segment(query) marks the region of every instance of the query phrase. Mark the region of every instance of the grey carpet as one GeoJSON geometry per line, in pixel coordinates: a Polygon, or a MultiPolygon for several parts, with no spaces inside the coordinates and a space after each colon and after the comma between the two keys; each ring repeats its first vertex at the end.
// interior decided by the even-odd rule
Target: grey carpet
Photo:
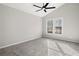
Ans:
{"type": "Polygon", "coordinates": [[[37,39],[26,42],[16,45],[11,46],[6,48],[0,49],[0,56],[72,56],[77,55],[78,57],[79,53],[79,44],[70,42],[63,41],[59,40],[51,39],[44,38],[41,38],[37,39]]]}

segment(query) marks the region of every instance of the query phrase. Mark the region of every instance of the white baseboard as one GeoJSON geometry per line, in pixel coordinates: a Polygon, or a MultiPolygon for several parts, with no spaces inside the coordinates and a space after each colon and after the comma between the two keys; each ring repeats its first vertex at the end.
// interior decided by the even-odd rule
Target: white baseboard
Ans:
{"type": "Polygon", "coordinates": [[[71,39],[64,37],[54,37],[49,35],[46,35],[42,37],[44,38],[55,39],[61,40],[68,41],[76,43],[79,43],[79,40],[77,39],[71,39]]]}
{"type": "Polygon", "coordinates": [[[25,39],[25,41],[22,41],[10,44],[9,45],[1,46],[0,49],[4,48],[15,45],[20,44],[26,42],[37,39],[43,37],[41,35],[37,35],[32,37],[28,40],[25,39]]]}

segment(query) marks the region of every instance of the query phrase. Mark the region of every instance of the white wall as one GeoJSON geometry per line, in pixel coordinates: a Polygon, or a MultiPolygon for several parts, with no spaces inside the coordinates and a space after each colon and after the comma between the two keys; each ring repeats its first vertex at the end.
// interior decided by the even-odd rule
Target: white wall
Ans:
{"type": "Polygon", "coordinates": [[[2,47],[17,43],[25,41],[27,41],[41,37],[42,33],[42,19],[34,15],[29,14],[16,9],[5,6],[0,4],[0,47],[2,47]]]}
{"type": "Polygon", "coordinates": [[[72,3],[68,3],[70,4],[65,4],[51,13],[41,19],[43,19],[43,37],[48,37],[58,39],[66,40],[70,41],[77,42],[79,43],[79,4],[75,3],[76,4],[72,3]],[[46,19],[53,18],[58,18],[59,17],[63,17],[63,34],[61,35],[56,35],[54,34],[50,35],[46,34],[46,22],[45,24],[46,20],[46,19]]]}

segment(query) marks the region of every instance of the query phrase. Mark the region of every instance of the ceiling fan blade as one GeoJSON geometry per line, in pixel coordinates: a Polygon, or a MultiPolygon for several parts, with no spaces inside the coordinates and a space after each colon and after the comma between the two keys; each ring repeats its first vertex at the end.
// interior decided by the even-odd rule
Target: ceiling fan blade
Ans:
{"type": "Polygon", "coordinates": [[[32,5],[39,8],[43,8],[41,7],[36,5],[32,5]]]}
{"type": "Polygon", "coordinates": [[[45,12],[47,12],[45,8],[44,11],[45,12]]]}
{"type": "Polygon", "coordinates": [[[42,8],[38,10],[35,11],[37,12],[42,10],[42,8]]]}
{"type": "Polygon", "coordinates": [[[46,9],[52,9],[57,7],[46,7],[46,9]]]}
{"type": "Polygon", "coordinates": [[[50,3],[46,3],[44,7],[45,7],[50,3]]]}

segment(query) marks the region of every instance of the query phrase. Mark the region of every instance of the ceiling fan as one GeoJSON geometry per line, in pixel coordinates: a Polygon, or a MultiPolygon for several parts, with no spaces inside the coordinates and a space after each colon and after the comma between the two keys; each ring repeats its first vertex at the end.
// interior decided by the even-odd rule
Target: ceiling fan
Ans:
{"type": "Polygon", "coordinates": [[[36,5],[32,5],[41,9],[37,10],[36,11],[36,12],[41,11],[43,8],[45,13],[46,11],[47,13],[46,9],[53,9],[57,7],[46,7],[50,4],[49,3],[45,3],[44,5],[44,2],[42,7],[36,5]]]}

